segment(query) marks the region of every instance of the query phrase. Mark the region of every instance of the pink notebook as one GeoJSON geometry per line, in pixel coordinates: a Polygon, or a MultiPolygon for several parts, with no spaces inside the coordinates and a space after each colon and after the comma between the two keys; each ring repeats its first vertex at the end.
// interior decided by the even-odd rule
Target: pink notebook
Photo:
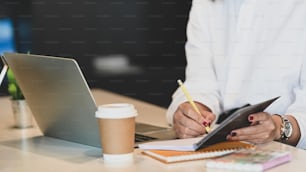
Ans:
{"type": "Polygon", "coordinates": [[[218,168],[235,170],[248,171],[264,171],[266,170],[277,166],[288,162],[292,159],[290,152],[278,150],[272,150],[268,151],[258,150],[254,149],[256,150],[242,150],[229,155],[213,159],[210,159],[206,161],[206,167],[211,168],[218,168]]]}

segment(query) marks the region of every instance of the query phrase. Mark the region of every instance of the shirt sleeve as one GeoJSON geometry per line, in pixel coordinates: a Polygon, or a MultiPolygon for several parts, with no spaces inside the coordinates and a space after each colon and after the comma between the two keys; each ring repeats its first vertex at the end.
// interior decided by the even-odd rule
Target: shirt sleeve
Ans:
{"type": "Polygon", "coordinates": [[[296,147],[304,149],[306,149],[306,57],[303,57],[303,62],[301,70],[299,83],[297,87],[294,90],[294,101],[292,105],[288,107],[286,114],[294,116],[299,126],[301,135],[300,139],[296,147]]]}
{"type": "MultiPolygon", "coordinates": [[[[211,3],[213,3],[209,1],[197,0],[193,0],[188,22],[187,29],[187,41],[185,47],[187,61],[186,72],[186,79],[184,83],[190,94],[195,101],[200,102],[204,104],[212,110],[214,114],[219,114],[220,110],[218,86],[214,67],[213,54],[211,46],[211,37],[210,24],[209,20],[211,19],[211,3]]],[[[173,124],[173,115],[176,110],[180,104],[187,101],[183,93],[180,89],[177,89],[172,97],[172,101],[168,109],[167,114],[167,120],[169,124],[173,124]]]]}

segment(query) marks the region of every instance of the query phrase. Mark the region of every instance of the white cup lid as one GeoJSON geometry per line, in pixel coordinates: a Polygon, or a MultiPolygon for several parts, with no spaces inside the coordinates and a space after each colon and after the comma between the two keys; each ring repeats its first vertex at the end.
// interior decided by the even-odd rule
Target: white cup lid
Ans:
{"type": "Polygon", "coordinates": [[[99,118],[115,119],[124,118],[136,117],[137,115],[137,111],[134,106],[134,105],[126,103],[113,103],[115,104],[110,104],[100,105],[98,108],[98,109],[95,114],[96,117],[99,118]]]}

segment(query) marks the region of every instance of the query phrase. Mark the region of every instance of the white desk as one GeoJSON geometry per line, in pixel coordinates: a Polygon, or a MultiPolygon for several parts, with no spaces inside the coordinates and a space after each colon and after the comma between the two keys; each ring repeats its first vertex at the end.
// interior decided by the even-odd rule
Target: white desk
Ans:
{"type": "MultiPolygon", "coordinates": [[[[9,97],[2,97],[0,100],[0,171],[3,172],[39,172],[43,171],[46,172],[63,171],[68,172],[73,171],[122,172],[140,171],[149,172],[161,172],[165,171],[174,172],[179,172],[218,171],[215,169],[205,169],[205,160],[178,163],[167,165],[150,158],[142,155],[139,150],[135,150],[135,163],[126,166],[114,165],[105,165],[101,157],[101,151],[97,148],[56,139],[42,136],[35,123],[33,128],[23,129],[19,129],[13,128],[13,117],[10,105],[9,97]]],[[[137,117],[137,121],[150,123],[162,126],[167,126],[165,118],[165,109],[143,102],[100,90],[92,90],[98,106],[100,104],[118,102],[126,102],[133,103],[139,112],[139,116],[137,117]]],[[[293,157],[292,162],[283,165],[272,169],[270,171],[280,172],[297,171],[305,171],[304,166],[306,158],[306,152],[302,150],[275,142],[269,144],[259,146],[263,149],[278,149],[291,150],[293,157]]]]}

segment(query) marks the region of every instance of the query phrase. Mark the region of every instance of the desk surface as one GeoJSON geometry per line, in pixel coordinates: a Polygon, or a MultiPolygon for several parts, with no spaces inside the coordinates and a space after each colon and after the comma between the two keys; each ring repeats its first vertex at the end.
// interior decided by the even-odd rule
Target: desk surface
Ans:
{"type": "MultiPolygon", "coordinates": [[[[97,148],[47,137],[43,137],[34,120],[34,127],[25,129],[18,129],[13,127],[13,117],[9,97],[2,97],[0,100],[0,172],[24,172],[29,171],[33,172],[40,171],[50,172],[57,171],[67,171],[65,172],[76,171],[119,172],[123,171],[127,172],[136,171],[154,172],[158,171],[181,172],[190,171],[188,172],[209,171],[217,172],[217,169],[205,169],[205,160],[194,161],[167,165],[150,158],[142,155],[140,150],[135,149],[135,160],[133,164],[125,165],[105,165],[101,157],[101,150],[97,148]]],[[[133,103],[139,112],[139,115],[136,120],[140,122],[150,123],[162,126],[167,126],[165,118],[165,109],[154,105],[101,90],[93,90],[93,92],[97,105],[106,103],[123,102],[133,103]]],[[[305,151],[289,146],[275,142],[259,146],[263,149],[275,149],[288,150],[292,152],[293,158],[292,162],[283,165],[269,170],[277,172],[299,171],[303,171],[306,155],[305,151]]]]}

